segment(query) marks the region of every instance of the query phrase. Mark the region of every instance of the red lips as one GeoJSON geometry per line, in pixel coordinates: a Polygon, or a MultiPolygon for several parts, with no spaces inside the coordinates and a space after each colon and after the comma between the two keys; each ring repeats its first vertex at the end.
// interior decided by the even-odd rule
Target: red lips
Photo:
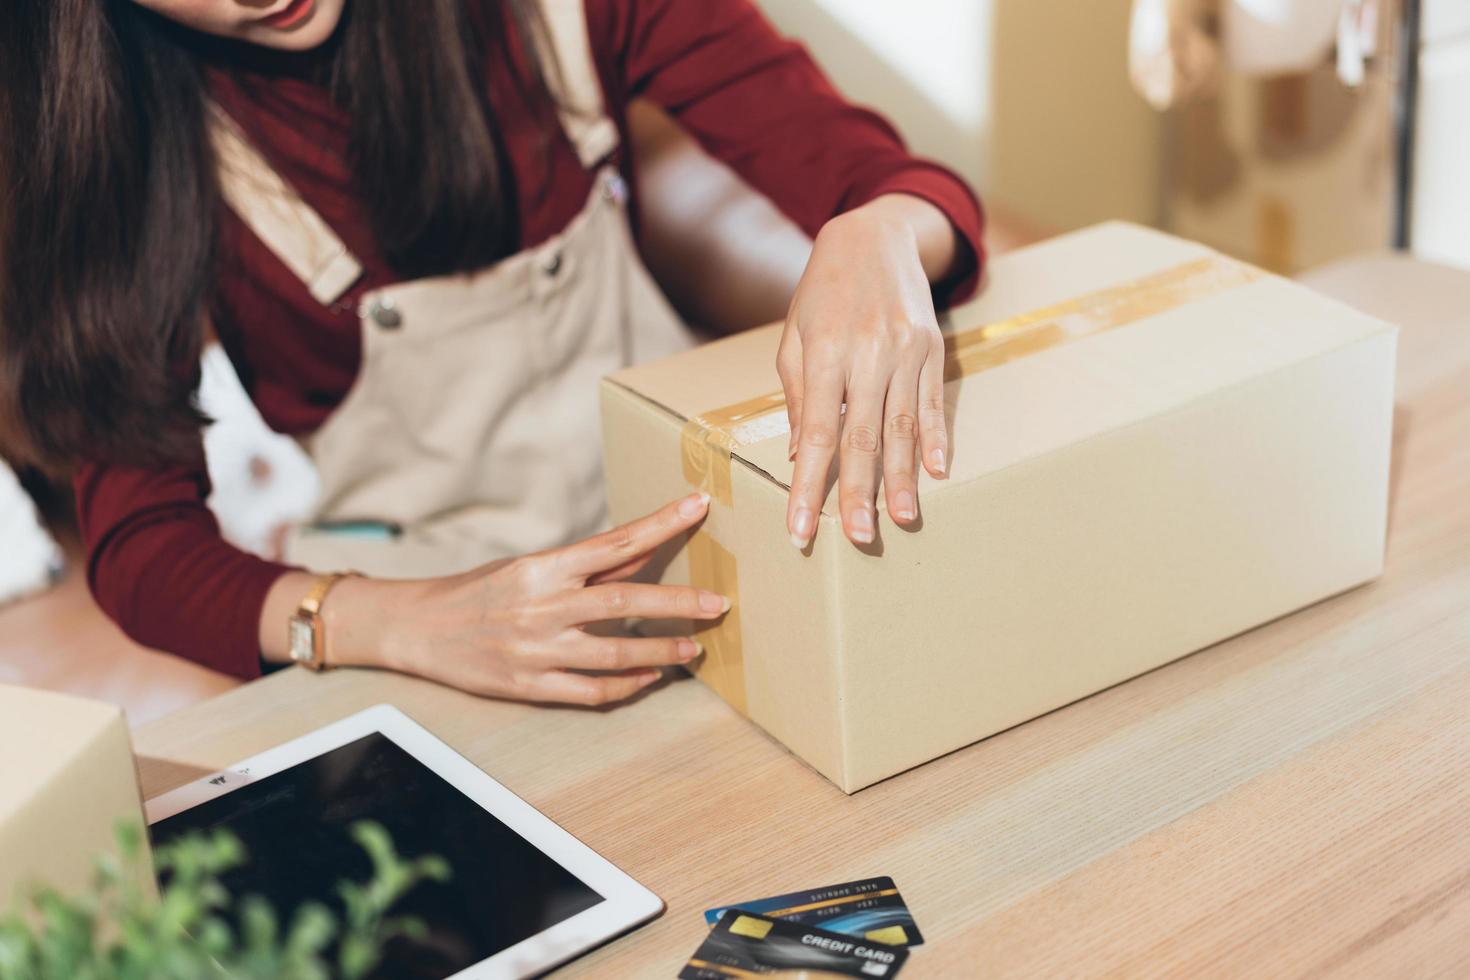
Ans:
{"type": "Polygon", "coordinates": [[[273,15],[262,19],[260,23],[272,28],[281,29],[289,28],[301,22],[312,12],[316,0],[293,0],[289,5],[273,15]]]}

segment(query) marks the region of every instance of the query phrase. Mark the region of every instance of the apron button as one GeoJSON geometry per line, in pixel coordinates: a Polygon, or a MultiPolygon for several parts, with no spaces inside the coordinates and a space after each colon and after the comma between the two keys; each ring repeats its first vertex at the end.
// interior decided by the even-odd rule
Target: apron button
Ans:
{"type": "Polygon", "coordinates": [[[402,324],[402,315],[390,298],[381,297],[373,300],[368,310],[368,315],[381,327],[385,329],[395,329],[402,324]]]}
{"type": "Polygon", "coordinates": [[[561,252],[557,250],[544,265],[544,271],[549,276],[554,277],[561,271],[563,260],[561,252]]]}

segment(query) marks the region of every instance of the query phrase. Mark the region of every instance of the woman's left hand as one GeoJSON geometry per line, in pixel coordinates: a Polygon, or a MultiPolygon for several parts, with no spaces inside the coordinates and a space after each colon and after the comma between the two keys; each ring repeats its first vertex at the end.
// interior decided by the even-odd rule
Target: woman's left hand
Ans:
{"type": "Polygon", "coordinates": [[[875,499],[881,469],[888,514],[899,525],[912,525],[918,518],[916,455],[934,478],[947,471],[947,438],[943,393],[944,349],[929,285],[951,273],[958,249],[957,236],[943,212],[920,198],[888,194],[829,221],[821,230],[790,307],[777,359],[787,403],[795,465],[786,521],[794,544],[802,549],[811,541],[826,493],[833,456],[838,458],[839,507],[845,535],[856,544],[871,544],[875,535],[875,499]]]}

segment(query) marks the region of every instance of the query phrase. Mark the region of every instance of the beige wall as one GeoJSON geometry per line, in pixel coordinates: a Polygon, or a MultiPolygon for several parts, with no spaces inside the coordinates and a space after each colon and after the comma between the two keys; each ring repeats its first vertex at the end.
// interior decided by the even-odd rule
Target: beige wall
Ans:
{"type": "Polygon", "coordinates": [[[890,119],[917,153],[943,161],[976,185],[988,184],[989,75],[989,39],[992,0],[758,0],[767,15],[783,33],[803,41],[837,86],[851,99],[874,108],[890,119]]]}

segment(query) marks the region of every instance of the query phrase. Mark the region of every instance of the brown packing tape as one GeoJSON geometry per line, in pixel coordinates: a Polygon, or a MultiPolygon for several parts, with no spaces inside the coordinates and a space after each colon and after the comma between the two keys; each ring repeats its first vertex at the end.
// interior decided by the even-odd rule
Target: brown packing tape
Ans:
{"type": "MultiPolygon", "coordinates": [[[[742,655],[738,583],[734,557],[703,529],[694,533],[687,544],[691,582],[730,599],[733,607],[717,622],[703,626],[696,632],[705,652],[694,672],[742,714],[746,713],[745,677],[742,655]]],[[[684,476],[691,485],[709,493],[712,499],[727,507],[733,507],[730,460],[731,447],[754,441],[755,431],[744,428],[747,423],[759,429],[774,420],[780,427],[769,434],[785,430],[784,393],[774,392],[689,419],[681,431],[681,457],[684,476]]]]}
{"type": "MultiPolygon", "coordinates": [[[[946,335],[944,377],[950,382],[1073,341],[1132,323],[1260,279],[1267,273],[1222,255],[1214,254],[1156,273],[1009,318],[946,335]]],[[[727,507],[732,506],[731,457],[734,449],[789,432],[783,391],[776,391],[691,417],[681,431],[682,468],[687,481],[727,507]]],[[[734,605],[723,620],[700,633],[706,656],[696,673],[742,713],[746,710],[745,685],[738,617],[738,591],[734,557],[701,529],[689,541],[690,582],[729,597],[734,605]]]]}
{"type": "Polygon", "coordinates": [[[695,635],[703,647],[703,655],[694,670],[695,674],[741,713],[746,713],[745,678],[742,654],[736,564],[733,556],[703,529],[692,533],[687,546],[691,581],[706,589],[730,597],[732,604],[730,609],[719,621],[698,625],[695,635]]]}
{"type": "Polygon", "coordinates": [[[946,337],[945,380],[952,381],[1061,344],[1140,321],[1197,300],[1252,282],[1267,274],[1261,270],[1217,254],[1172,267],[1164,271],[989,324],[954,333],[946,337]]]}
{"type": "MultiPolygon", "coordinates": [[[[693,486],[710,493],[711,497],[727,506],[731,505],[729,462],[732,447],[754,441],[750,436],[769,437],[755,432],[743,433],[744,423],[756,423],[752,428],[766,430],[759,421],[771,419],[772,414],[785,408],[784,392],[769,393],[710,412],[692,417],[685,425],[681,433],[681,450],[683,470],[686,480],[693,486]]],[[[778,424],[777,429],[785,432],[787,427],[778,424]]],[[[773,430],[769,435],[780,434],[773,430]]],[[[782,410],[781,420],[786,419],[782,410]]]]}

